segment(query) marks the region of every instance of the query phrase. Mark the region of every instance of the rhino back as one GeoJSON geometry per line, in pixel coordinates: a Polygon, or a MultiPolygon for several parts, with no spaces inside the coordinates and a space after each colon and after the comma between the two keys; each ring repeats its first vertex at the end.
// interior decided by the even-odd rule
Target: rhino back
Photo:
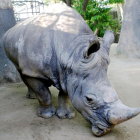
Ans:
{"type": "Polygon", "coordinates": [[[58,56],[60,59],[60,56],[64,50],[69,49],[69,51],[73,51],[75,49],[76,45],[76,44],[72,46],[70,45],[74,40],[75,42],[75,43],[80,41],[80,40],[76,38],[79,38],[79,36],[87,34],[93,34],[93,33],[87,24],[81,16],[77,11],[65,5],[60,4],[56,4],[51,6],[48,8],[48,14],[54,13],[54,14],[56,17],[56,22],[53,29],[54,31],[54,38],[55,50],[57,50],[57,55],[60,55],[58,56]]]}
{"type": "Polygon", "coordinates": [[[59,70],[58,66],[61,60],[60,57],[64,50],[69,50],[70,53],[67,55],[71,55],[71,52],[75,49],[76,45],[68,45],[76,38],[84,34],[92,34],[92,32],[81,16],[74,10],[65,5],[58,4],[48,7],[48,8],[47,12],[28,19],[18,24],[7,32],[4,37],[4,45],[7,55],[21,72],[25,75],[32,76],[30,77],[48,78],[54,81],[54,83],[57,83],[59,78],[59,70]]]}

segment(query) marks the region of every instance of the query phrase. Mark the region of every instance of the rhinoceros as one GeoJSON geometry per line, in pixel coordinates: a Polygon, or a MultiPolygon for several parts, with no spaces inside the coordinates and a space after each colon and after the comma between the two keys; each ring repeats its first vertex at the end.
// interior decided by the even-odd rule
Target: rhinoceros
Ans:
{"type": "Polygon", "coordinates": [[[34,92],[39,102],[39,107],[37,112],[38,116],[45,118],[52,117],[56,113],[59,118],[72,118],[76,116],[73,108],[69,106],[69,102],[71,99],[72,104],[77,111],[81,113],[84,118],[91,124],[94,135],[101,136],[111,130],[114,126],[131,118],[140,113],[140,108],[131,108],[123,105],[118,96],[116,91],[111,84],[107,77],[107,73],[108,65],[110,61],[109,56],[110,47],[114,40],[114,34],[110,31],[106,30],[101,44],[97,38],[82,17],[73,9],[63,4],[55,4],[48,7],[44,13],[32,17],[18,24],[6,32],[3,38],[3,42],[6,53],[9,59],[13,62],[20,74],[24,82],[30,90],[34,92]],[[55,86],[59,91],[58,99],[59,103],[59,107],[57,111],[56,110],[52,103],[52,97],[48,88],[52,85],[55,86]]]}

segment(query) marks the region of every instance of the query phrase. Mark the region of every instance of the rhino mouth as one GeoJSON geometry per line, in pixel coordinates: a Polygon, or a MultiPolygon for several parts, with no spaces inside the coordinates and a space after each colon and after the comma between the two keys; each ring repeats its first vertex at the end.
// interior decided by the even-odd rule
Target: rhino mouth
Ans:
{"type": "Polygon", "coordinates": [[[103,135],[109,132],[115,125],[107,126],[101,123],[97,122],[95,122],[92,126],[92,131],[96,137],[97,135],[98,137],[103,135]]]}
{"type": "Polygon", "coordinates": [[[99,136],[101,136],[105,134],[111,130],[115,125],[108,123],[110,122],[106,120],[108,119],[106,119],[98,114],[99,115],[95,114],[99,117],[98,118],[95,122],[92,122],[92,133],[93,131],[94,135],[99,136]]]}
{"type": "Polygon", "coordinates": [[[82,114],[85,119],[92,125],[92,131],[95,136],[99,136],[98,137],[103,135],[110,131],[115,125],[109,123],[109,121],[108,121],[103,117],[96,112],[95,114],[92,114],[92,117],[88,116],[86,116],[88,115],[84,113],[82,114]]]}

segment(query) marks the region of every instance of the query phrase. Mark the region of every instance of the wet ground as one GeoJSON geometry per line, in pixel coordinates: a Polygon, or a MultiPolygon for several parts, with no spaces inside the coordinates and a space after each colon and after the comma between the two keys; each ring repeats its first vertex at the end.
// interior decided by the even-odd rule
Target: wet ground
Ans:
{"type": "MultiPolygon", "coordinates": [[[[99,138],[95,137],[92,133],[90,123],[89,125],[77,111],[75,119],[59,119],[56,115],[49,119],[45,119],[37,117],[36,112],[38,105],[38,100],[28,99],[25,97],[27,90],[26,86],[22,82],[17,84],[8,84],[10,85],[0,87],[0,140],[98,140],[140,140],[140,115],[128,121],[118,125],[107,134],[99,138]]],[[[116,44],[113,44],[111,50],[110,58],[111,62],[109,66],[108,75],[109,78],[112,83],[117,91],[119,96],[123,103],[129,106],[134,107],[140,107],[140,59],[133,59],[119,58],[116,54],[116,44]]],[[[58,103],[57,99],[58,91],[54,87],[50,87],[53,98],[54,107],[58,108],[58,103]]]]}

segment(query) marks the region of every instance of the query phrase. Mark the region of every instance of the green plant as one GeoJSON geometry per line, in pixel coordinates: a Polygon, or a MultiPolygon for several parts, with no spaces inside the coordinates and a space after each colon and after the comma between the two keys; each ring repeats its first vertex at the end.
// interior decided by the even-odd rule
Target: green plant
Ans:
{"type": "Polygon", "coordinates": [[[111,30],[114,32],[117,32],[120,28],[120,26],[115,18],[115,20],[112,19],[112,15],[109,15],[110,10],[111,12],[111,7],[107,4],[109,4],[109,1],[107,0],[108,1],[100,0],[101,1],[91,0],[89,1],[86,9],[86,11],[85,13],[82,9],[83,1],[85,0],[75,0],[75,2],[73,2],[73,8],[77,10],[80,14],[84,16],[84,18],[89,26],[92,30],[94,32],[96,28],[99,30],[98,36],[102,37],[103,36],[106,29],[111,30]]]}
{"type": "Polygon", "coordinates": [[[118,3],[124,3],[124,0],[109,0],[110,5],[111,4],[118,3]]]}

